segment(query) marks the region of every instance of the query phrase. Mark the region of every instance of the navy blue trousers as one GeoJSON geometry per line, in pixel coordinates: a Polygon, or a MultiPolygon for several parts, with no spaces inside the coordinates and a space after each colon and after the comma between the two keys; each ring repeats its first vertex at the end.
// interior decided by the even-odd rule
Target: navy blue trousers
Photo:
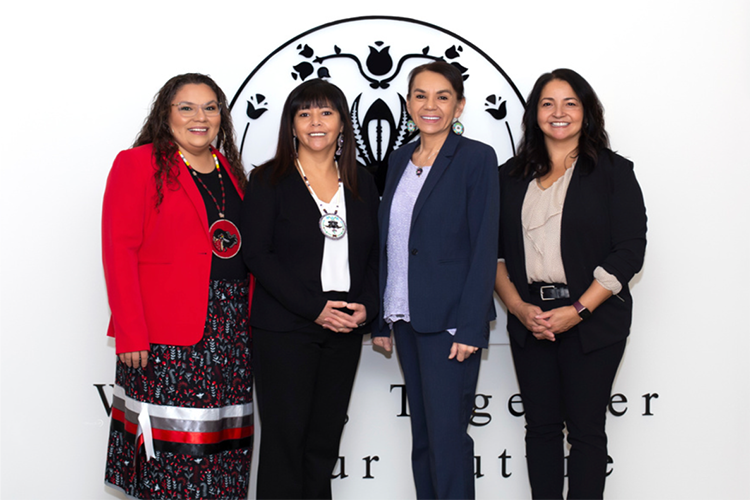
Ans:
{"type": "Polygon", "coordinates": [[[410,412],[413,443],[412,450],[412,467],[418,499],[471,499],[475,498],[473,441],[467,432],[469,420],[472,413],[481,357],[479,351],[462,362],[448,359],[454,337],[447,332],[423,334],[415,331],[410,323],[399,321],[393,325],[396,349],[404,375],[410,412]]]}

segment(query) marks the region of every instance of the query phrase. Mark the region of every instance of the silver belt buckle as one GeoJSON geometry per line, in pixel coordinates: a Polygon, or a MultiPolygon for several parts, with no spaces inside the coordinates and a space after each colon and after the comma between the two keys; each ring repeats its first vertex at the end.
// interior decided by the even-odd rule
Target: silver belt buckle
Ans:
{"type": "Polygon", "coordinates": [[[556,300],[555,299],[555,297],[545,298],[544,294],[544,290],[547,289],[555,289],[555,285],[545,285],[540,287],[540,296],[542,301],[556,300]]]}

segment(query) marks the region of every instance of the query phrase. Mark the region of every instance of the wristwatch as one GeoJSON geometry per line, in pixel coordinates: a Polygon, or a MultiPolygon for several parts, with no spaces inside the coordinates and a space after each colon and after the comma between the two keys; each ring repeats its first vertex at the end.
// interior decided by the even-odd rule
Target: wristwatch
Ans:
{"type": "Polygon", "coordinates": [[[576,301],[573,305],[582,321],[584,321],[590,317],[591,317],[592,313],[584,306],[578,301],[576,301]]]}

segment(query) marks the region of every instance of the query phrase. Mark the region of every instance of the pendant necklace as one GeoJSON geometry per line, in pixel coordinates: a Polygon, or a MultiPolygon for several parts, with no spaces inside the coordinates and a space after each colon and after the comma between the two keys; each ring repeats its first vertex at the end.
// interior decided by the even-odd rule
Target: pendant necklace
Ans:
{"type": "MultiPolygon", "coordinates": [[[[416,174],[419,178],[425,170],[423,169],[427,167],[417,166],[416,169],[416,174]]],[[[429,162],[429,160],[440,150],[436,150],[438,151],[434,151],[431,155],[429,155],[426,161],[429,162]]]]}
{"type": "Polygon", "coordinates": [[[325,208],[323,203],[316,195],[298,158],[295,163],[299,169],[304,181],[310,192],[314,200],[318,203],[321,214],[319,221],[319,227],[322,234],[326,237],[335,240],[339,239],[346,234],[347,228],[346,224],[343,218],[337,214],[341,201],[343,189],[343,184],[340,175],[337,162],[334,162],[336,166],[338,181],[338,185],[336,207],[333,213],[329,213],[325,208]]]}
{"type": "Polygon", "coordinates": [[[241,247],[241,236],[239,231],[234,223],[225,218],[226,202],[226,194],[219,161],[215,153],[212,154],[219,181],[221,187],[222,201],[221,206],[212,192],[199,176],[197,171],[191,166],[180,150],[178,153],[194,177],[209,195],[213,201],[217,209],[219,217],[209,228],[209,234],[211,237],[213,254],[222,259],[228,259],[234,257],[239,251],[241,247]]]}

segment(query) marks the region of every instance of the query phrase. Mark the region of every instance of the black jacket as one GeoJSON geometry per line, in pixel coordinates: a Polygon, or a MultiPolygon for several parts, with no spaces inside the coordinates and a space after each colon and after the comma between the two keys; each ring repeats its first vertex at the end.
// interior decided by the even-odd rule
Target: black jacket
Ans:
{"type": "MultiPolygon", "coordinates": [[[[583,351],[588,352],[611,344],[628,337],[632,316],[632,298],[627,284],[642,267],[646,243],[646,213],[642,193],[634,174],[632,162],[608,150],[603,150],[598,153],[598,160],[591,170],[586,158],[580,158],[568,188],[563,209],[561,227],[561,254],[572,302],[577,300],[592,283],[594,269],[599,265],[616,277],[623,287],[619,294],[611,297],[595,310],[591,317],[578,325],[583,351]]],[[[529,302],[530,296],[528,289],[521,220],[522,203],[532,176],[524,178],[510,177],[509,173],[517,161],[513,157],[500,168],[501,211],[500,220],[499,257],[504,258],[510,278],[524,301],[529,302]]],[[[523,347],[528,331],[515,316],[508,314],[508,330],[511,337],[523,347]]]]}
{"type": "MultiPolygon", "coordinates": [[[[327,302],[322,290],[320,275],[325,237],[318,227],[320,211],[296,169],[290,168],[289,173],[274,185],[270,181],[271,170],[252,175],[245,194],[242,219],[243,257],[256,281],[250,320],[251,326],[273,331],[290,331],[312,326],[327,302]]],[[[378,239],[377,216],[379,196],[371,175],[360,166],[357,173],[359,198],[355,199],[350,190],[345,190],[349,252],[350,288],[346,301],[365,305],[368,322],[375,318],[378,311],[378,239]]]]}

